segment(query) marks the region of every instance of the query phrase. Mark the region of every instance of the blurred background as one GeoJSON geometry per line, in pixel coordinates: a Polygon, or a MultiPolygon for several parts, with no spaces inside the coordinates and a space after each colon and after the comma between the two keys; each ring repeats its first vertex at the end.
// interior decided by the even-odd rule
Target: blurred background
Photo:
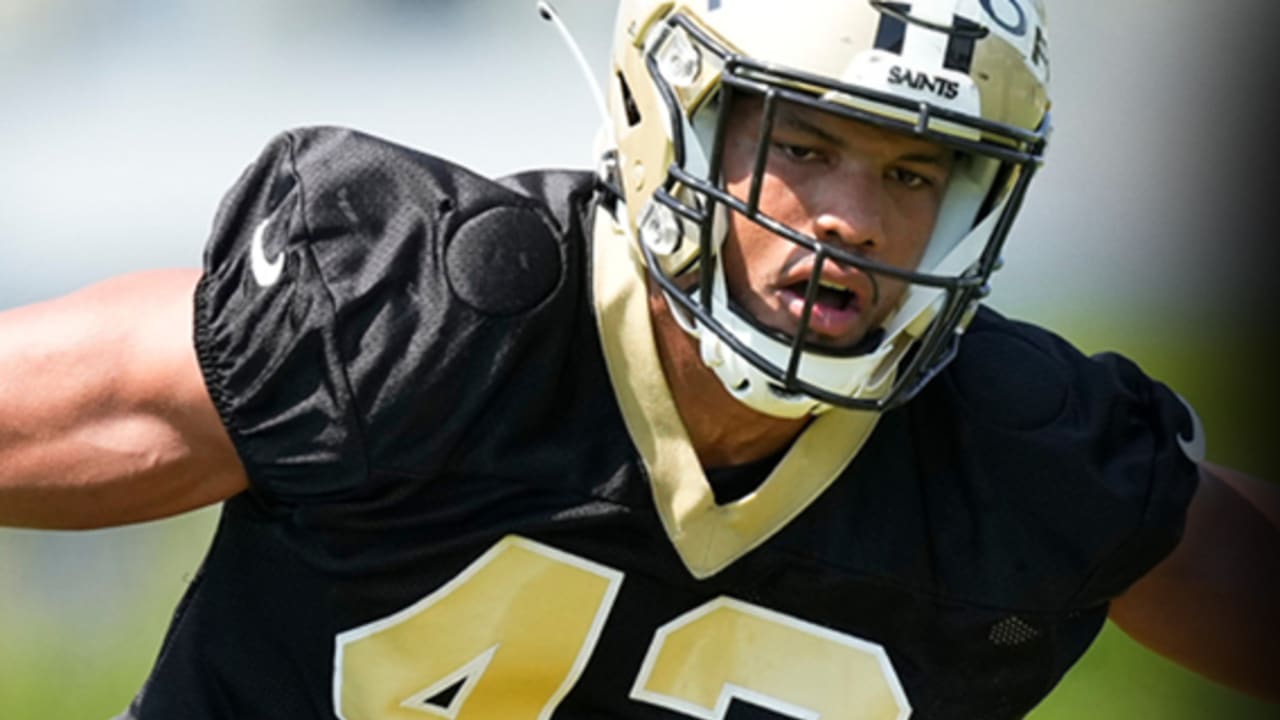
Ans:
{"type": "MultiPolygon", "coordinates": [[[[0,0],[0,309],[44,299],[109,276],[138,269],[199,264],[203,240],[221,195],[273,134],[294,124],[347,124],[497,174],[538,166],[587,166],[598,115],[567,50],[526,0],[0,0]]],[[[1280,84],[1266,30],[1279,14],[1268,0],[1069,0],[1050,7],[1055,132],[1047,161],[1011,238],[992,304],[1007,313],[1050,324],[1088,351],[1124,351],[1193,401],[1209,428],[1210,458],[1271,478],[1280,477],[1270,415],[1280,382],[1269,359],[1277,334],[1271,276],[1277,254],[1269,237],[1277,212],[1269,195],[1275,157],[1265,112],[1280,84]]],[[[174,604],[207,547],[216,510],[109,532],[59,533],[0,530],[0,719],[107,718],[123,708],[145,676],[174,604]]],[[[1160,718],[1171,720],[1272,717],[1275,710],[1234,695],[1149,655],[1111,628],[1034,718],[1160,718]]],[[[560,0],[556,4],[603,77],[614,5],[604,0],[560,0]]]]}

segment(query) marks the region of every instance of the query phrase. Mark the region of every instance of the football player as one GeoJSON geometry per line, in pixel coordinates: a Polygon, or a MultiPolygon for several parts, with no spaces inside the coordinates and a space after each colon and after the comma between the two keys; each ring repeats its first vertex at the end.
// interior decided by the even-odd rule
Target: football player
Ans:
{"type": "Polygon", "coordinates": [[[1048,331],[1001,317],[980,304],[1048,140],[1049,47],[1040,0],[836,1],[622,0],[614,38],[606,127],[596,173],[534,172],[496,180],[351,130],[307,127],[277,136],[223,200],[202,271],[136,274],[0,318],[0,523],[33,527],[95,527],[157,518],[222,501],[217,535],[126,718],[792,718],[1022,718],[1081,656],[1109,615],[1142,642],[1210,677],[1263,697],[1276,694],[1277,512],[1263,485],[1205,465],[1197,417],[1175,394],[1117,355],[1087,358],[1048,331]]]}

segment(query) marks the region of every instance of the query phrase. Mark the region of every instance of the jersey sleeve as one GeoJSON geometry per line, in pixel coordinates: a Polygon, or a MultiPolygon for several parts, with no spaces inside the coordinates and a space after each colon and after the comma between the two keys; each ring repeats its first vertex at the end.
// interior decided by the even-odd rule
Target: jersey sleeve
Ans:
{"type": "Polygon", "coordinates": [[[1089,357],[1089,374],[1098,384],[1085,392],[1101,411],[1096,422],[1098,455],[1102,460],[1098,472],[1102,492],[1132,508],[1137,521],[1129,535],[1117,534],[1120,539],[1100,560],[1079,593],[1081,604],[1099,603],[1116,597],[1167,556],[1182,538],[1187,510],[1199,481],[1199,463],[1203,458],[1204,433],[1192,407],[1167,386],[1145,375],[1131,360],[1112,352],[1089,357]]]}
{"type": "Polygon", "coordinates": [[[345,497],[367,489],[370,476],[380,470],[430,474],[466,427],[466,414],[482,400],[484,383],[516,366],[527,337],[538,330],[533,311],[560,281],[561,265],[556,242],[538,209],[495,191],[492,184],[446,162],[344,129],[293,130],[274,139],[225,197],[215,220],[196,297],[196,346],[207,387],[247,471],[253,491],[268,499],[297,503],[345,497]],[[514,281],[499,271],[467,274],[470,266],[501,259],[504,252],[520,254],[520,277],[514,281]]]}
{"type": "Polygon", "coordinates": [[[958,358],[943,376],[944,389],[955,398],[953,416],[924,420],[931,431],[949,434],[956,451],[939,455],[964,465],[964,476],[983,479],[975,494],[989,526],[1001,528],[1001,551],[1018,559],[1015,564],[1052,585],[1044,597],[1069,597],[1076,607],[1095,607],[1117,596],[1171,552],[1181,538],[1186,512],[1198,481],[1198,422],[1188,405],[1171,389],[1147,376],[1136,364],[1117,354],[1084,355],[1060,337],[1035,326],[1009,321],[985,309],[967,332],[958,358]]]}

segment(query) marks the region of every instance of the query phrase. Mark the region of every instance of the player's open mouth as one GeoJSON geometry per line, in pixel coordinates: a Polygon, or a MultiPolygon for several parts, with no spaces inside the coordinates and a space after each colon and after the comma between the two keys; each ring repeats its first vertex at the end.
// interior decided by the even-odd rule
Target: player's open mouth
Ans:
{"type": "MultiPolygon", "coordinates": [[[[845,287],[824,279],[820,282],[810,314],[808,328],[810,332],[828,340],[850,340],[860,315],[861,305],[857,294],[845,287]]],[[[808,282],[798,282],[781,288],[779,292],[784,307],[798,323],[803,315],[808,282]]]]}

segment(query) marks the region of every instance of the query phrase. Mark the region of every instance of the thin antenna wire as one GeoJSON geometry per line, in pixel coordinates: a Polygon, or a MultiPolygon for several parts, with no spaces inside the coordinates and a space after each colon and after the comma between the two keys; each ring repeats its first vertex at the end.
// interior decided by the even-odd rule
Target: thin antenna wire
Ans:
{"type": "Polygon", "coordinates": [[[588,85],[602,120],[603,126],[607,134],[610,147],[616,147],[616,139],[613,134],[611,120],[603,94],[597,82],[590,65],[580,47],[571,34],[552,5],[545,0],[538,0],[536,7],[541,17],[554,25],[573,56],[588,85]]]}

